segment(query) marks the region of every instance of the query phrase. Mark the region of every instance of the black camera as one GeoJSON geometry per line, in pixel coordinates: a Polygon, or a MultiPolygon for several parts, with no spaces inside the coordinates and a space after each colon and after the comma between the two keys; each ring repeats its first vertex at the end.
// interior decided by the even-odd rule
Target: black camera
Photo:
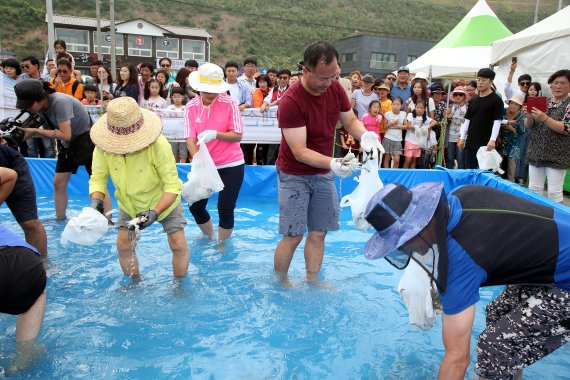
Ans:
{"type": "Polygon", "coordinates": [[[21,111],[15,118],[6,118],[0,122],[0,138],[4,139],[10,147],[17,148],[24,139],[24,132],[17,128],[40,128],[44,123],[44,118],[38,113],[30,113],[26,111],[21,111]],[[23,118],[24,114],[28,114],[28,118],[23,118]]]}

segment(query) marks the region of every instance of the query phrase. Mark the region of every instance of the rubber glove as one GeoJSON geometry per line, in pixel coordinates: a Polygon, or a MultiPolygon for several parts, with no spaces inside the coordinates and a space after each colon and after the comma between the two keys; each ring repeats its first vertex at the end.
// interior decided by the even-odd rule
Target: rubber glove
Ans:
{"type": "Polygon", "coordinates": [[[197,135],[199,143],[207,143],[217,138],[217,131],[215,130],[206,130],[197,135]]]}
{"type": "Polygon", "coordinates": [[[103,200],[94,198],[92,198],[90,203],[90,207],[94,209],[104,215],[104,211],[103,200]]]}
{"type": "Polygon", "coordinates": [[[332,158],[330,162],[330,167],[334,174],[341,178],[345,178],[351,174],[356,169],[357,165],[357,161],[353,153],[349,153],[343,158],[332,158]]]}
{"type": "Polygon", "coordinates": [[[139,229],[141,230],[151,225],[152,224],[157,220],[158,216],[157,212],[154,210],[148,210],[150,211],[145,211],[141,212],[136,215],[141,221],[139,225],[139,229]]]}

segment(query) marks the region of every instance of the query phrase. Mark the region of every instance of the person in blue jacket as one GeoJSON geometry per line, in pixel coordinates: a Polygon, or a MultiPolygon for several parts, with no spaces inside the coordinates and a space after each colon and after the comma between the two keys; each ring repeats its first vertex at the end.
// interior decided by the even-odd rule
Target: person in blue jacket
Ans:
{"type": "Polygon", "coordinates": [[[443,183],[424,183],[409,189],[399,184],[389,184],[375,194],[367,206],[364,217],[377,231],[366,244],[364,256],[371,259],[384,258],[399,269],[405,268],[412,259],[426,270],[437,286],[443,309],[442,337],[446,351],[437,376],[441,379],[463,379],[470,361],[470,341],[480,286],[508,285],[499,296],[486,307],[486,329],[480,334],[477,345],[478,351],[475,370],[481,378],[498,379],[509,379],[522,377],[522,369],[541,359],[570,340],[570,212],[563,209],[541,205],[496,189],[477,185],[468,185],[457,188],[448,195],[443,192],[443,183]]]}

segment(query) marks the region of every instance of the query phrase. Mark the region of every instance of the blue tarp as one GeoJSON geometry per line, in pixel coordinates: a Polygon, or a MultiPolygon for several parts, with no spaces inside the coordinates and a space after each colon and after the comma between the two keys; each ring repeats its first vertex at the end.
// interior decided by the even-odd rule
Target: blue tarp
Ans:
{"type": "MultiPolygon", "coordinates": [[[[493,187],[539,203],[557,207],[565,207],[551,201],[547,198],[538,195],[518,185],[505,180],[488,171],[474,170],[449,170],[438,166],[435,170],[410,169],[380,169],[380,177],[385,184],[396,182],[409,187],[424,182],[444,182],[446,193],[459,186],[467,184],[476,184],[493,187]]],[[[274,166],[246,166],[245,176],[240,195],[277,198],[277,181],[276,170],[274,166]]],[[[53,179],[55,171],[56,159],[27,159],[38,194],[53,194],[53,179]]],[[[69,194],[88,194],[88,175],[82,166],[76,175],[72,175],[68,189],[69,194]]],[[[342,181],[337,178],[337,188],[341,188],[343,196],[350,193],[355,189],[357,183],[352,176],[342,181]]],[[[179,176],[184,183],[192,164],[177,164],[179,176]]],[[[112,185],[110,185],[110,193],[113,194],[112,185]]]]}

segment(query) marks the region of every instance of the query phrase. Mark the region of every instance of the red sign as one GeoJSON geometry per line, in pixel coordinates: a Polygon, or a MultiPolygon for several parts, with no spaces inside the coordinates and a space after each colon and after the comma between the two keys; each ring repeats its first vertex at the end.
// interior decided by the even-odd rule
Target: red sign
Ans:
{"type": "Polygon", "coordinates": [[[144,39],[141,37],[137,37],[135,41],[136,45],[144,45],[144,39]]]}

